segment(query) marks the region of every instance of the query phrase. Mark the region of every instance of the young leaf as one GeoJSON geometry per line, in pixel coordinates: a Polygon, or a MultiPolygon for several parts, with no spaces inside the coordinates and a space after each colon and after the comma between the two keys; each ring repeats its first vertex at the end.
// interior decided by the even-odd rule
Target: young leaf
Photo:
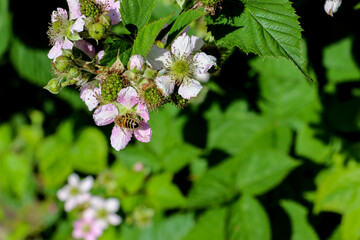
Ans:
{"type": "Polygon", "coordinates": [[[319,238],[316,233],[316,232],[309,223],[307,219],[307,216],[308,212],[306,208],[295,202],[288,200],[282,200],[280,204],[282,206],[289,216],[291,221],[292,231],[291,240],[304,240],[302,239],[311,240],[319,240],[319,238]]]}
{"type": "Polygon", "coordinates": [[[146,56],[154,42],[157,36],[162,28],[169,20],[172,16],[172,14],[168,16],[153,22],[149,24],[144,26],[139,32],[136,39],[135,39],[133,47],[132,55],[138,54],[144,56],[146,56]]]}
{"type": "Polygon", "coordinates": [[[271,233],[270,222],[266,212],[262,205],[256,199],[251,197],[247,195],[243,195],[240,200],[236,202],[230,207],[229,215],[229,221],[227,225],[227,233],[229,237],[228,240],[255,240],[259,239],[264,240],[271,240],[271,233]]]}
{"type": "Polygon", "coordinates": [[[171,44],[172,41],[187,27],[190,23],[199,18],[205,14],[205,12],[201,11],[193,10],[189,10],[185,12],[184,12],[180,15],[177,17],[168,34],[167,43],[167,44],[171,44]]]}
{"type": "Polygon", "coordinates": [[[251,52],[263,56],[284,57],[292,61],[305,76],[310,80],[312,80],[306,68],[305,60],[300,48],[301,34],[302,30],[298,21],[298,17],[291,5],[291,2],[287,0],[280,0],[276,1],[270,0],[255,0],[251,1],[239,0],[228,2],[224,2],[223,7],[223,11],[226,15],[220,15],[213,17],[208,17],[208,28],[219,42],[221,44],[238,47],[247,53],[251,52]]]}
{"type": "Polygon", "coordinates": [[[151,14],[155,6],[155,0],[122,0],[120,3],[120,11],[122,19],[123,22],[125,27],[131,32],[132,32],[133,28],[133,26],[136,26],[139,31],[140,29],[147,23],[151,16],[151,14]]]}

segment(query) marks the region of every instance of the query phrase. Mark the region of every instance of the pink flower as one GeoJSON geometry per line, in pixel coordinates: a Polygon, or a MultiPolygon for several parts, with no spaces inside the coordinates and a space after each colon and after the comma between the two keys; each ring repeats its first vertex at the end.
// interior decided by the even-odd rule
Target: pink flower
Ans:
{"type": "Polygon", "coordinates": [[[104,229],[106,229],[110,223],[110,225],[112,225],[116,226],[120,224],[122,220],[120,216],[116,214],[120,207],[120,203],[118,199],[114,198],[111,198],[105,199],[101,197],[96,197],[95,195],[90,201],[90,207],[84,211],[83,216],[85,218],[89,218],[94,219],[98,223],[96,224],[104,229]]]}
{"type": "Polygon", "coordinates": [[[84,180],[80,181],[80,179],[78,175],[74,173],[75,174],[71,174],[68,178],[68,184],[66,185],[57,192],[57,196],[59,200],[64,201],[65,201],[65,205],[64,207],[67,212],[71,211],[73,209],[80,204],[82,204],[90,200],[91,196],[89,192],[92,187],[93,183],[93,178],[90,176],[86,177],[84,180]]]}
{"type": "Polygon", "coordinates": [[[73,238],[78,239],[91,240],[95,240],[103,234],[103,228],[99,225],[97,223],[95,219],[91,218],[85,218],[85,217],[73,223],[74,229],[72,233],[73,238]]]}
{"type": "Polygon", "coordinates": [[[117,24],[121,21],[120,8],[120,1],[110,0],[95,0],[95,3],[101,6],[103,11],[108,13],[109,17],[110,15],[112,25],[116,25],[117,24]]]}
{"type": "Polygon", "coordinates": [[[147,109],[145,105],[139,101],[139,97],[136,91],[133,87],[126,87],[128,88],[121,89],[119,93],[115,104],[111,103],[102,105],[96,109],[93,115],[94,120],[97,126],[101,126],[109,124],[115,122],[110,139],[112,147],[118,151],[126,147],[130,141],[133,133],[136,139],[142,142],[149,142],[151,138],[152,132],[150,127],[147,122],[149,119],[149,114],[147,109]],[[124,121],[129,121],[136,122],[137,126],[133,128],[129,128],[123,125],[124,121]],[[143,121],[138,120],[140,116],[143,121]]]}
{"type": "Polygon", "coordinates": [[[101,89],[95,86],[94,85],[94,84],[87,82],[89,83],[84,84],[81,88],[80,94],[80,98],[84,101],[90,111],[91,111],[96,108],[99,103],[98,98],[101,94],[101,89]]]}
{"type": "Polygon", "coordinates": [[[155,79],[156,86],[164,93],[165,97],[173,93],[176,84],[179,85],[178,93],[185,99],[189,99],[198,95],[202,88],[200,81],[203,82],[207,81],[209,77],[208,71],[212,66],[216,65],[216,58],[203,52],[196,53],[194,56],[192,52],[199,50],[203,44],[202,39],[194,36],[189,37],[184,33],[175,39],[171,46],[171,51],[166,51],[157,47],[152,47],[147,58],[148,62],[157,70],[164,68],[161,72],[160,76],[155,79]]]}

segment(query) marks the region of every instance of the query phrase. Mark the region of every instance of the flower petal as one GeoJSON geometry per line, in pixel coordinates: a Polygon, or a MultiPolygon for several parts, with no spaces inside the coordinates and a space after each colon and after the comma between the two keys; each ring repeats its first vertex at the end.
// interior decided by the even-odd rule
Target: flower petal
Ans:
{"type": "Polygon", "coordinates": [[[83,179],[79,185],[79,187],[80,191],[84,192],[88,192],[92,187],[94,182],[94,180],[92,176],[87,176],[87,177],[83,179]]]}
{"type": "Polygon", "coordinates": [[[67,185],[65,186],[59,190],[57,192],[57,196],[60,201],[64,201],[69,198],[70,194],[70,189],[69,185],[67,185]]]}
{"type": "Polygon", "coordinates": [[[153,44],[146,58],[147,63],[155,70],[160,70],[164,68],[164,64],[166,63],[166,59],[170,59],[170,52],[167,50],[159,47],[153,44]]]}
{"type": "Polygon", "coordinates": [[[69,8],[70,16],[70,20],[79,18],[82,14],[81,13],[80,4],[79,0],[67,0],[67,1],[69,8]]]}
{"type": "Polygon", "coordinates": [[[175,85],[175,81],[169,76],[167,75],[163,75],[165,76],[157,77],[155,80],[155,82],[157,86],[162,92],[164,95],[164,97],[166,97],[173,93],[175,85]]]}
{"type": "Polygon", "coordinates": [[[171,51],[175,56],[180,57],[185,56],[185,57],[189,56],[193,48],[191,41],[191,38],[184,33],[184,34],[178,36],[173,42],[171,46],[171,51]]]}
{"type": "Polygon", "coordinates": [[[59,20],[59,18],[66,19],[66,20],[68,19],[68,15],[66,10],[62,8],[57,8],[57,10],[52,12],[51,19],[52,23],[53,23],[59,20]]]}
{"type": "Polygon", "coordinates": [[[80,98],[84,101],[90,111],[91,111],[96,108],[99,103],[98,98],[99,95],[101,95],[101,89],[97,87],[95,87],[90,83],[85,83],[81,88],[80,94],[80,98]]]}
{"type": "Polygon", "coordinates": [[[202,74],[208,72],[208,71],[212,66],[216,65],[216,58],[203,52],[200,52],[195,55],[193,59],[196,63],[197,65],[197,69],[195,70],[202,74]]]}
{"type": "Polygon", "coordinates": [[[109,214],[107,218],[107,220],[110,224],[115,226],[119,225],[122,221],[121,217],[119,215],[115,214],[109,214]]]}
{"type": "Polygon", "coordinates": [[[76,186],[80,183],[80,179],[78,175],[74,173],[72,174],[68,177],[68,184],[71,186],[76,186]]]}
{"type": "Polygon", "coordinates": [[[208,73],[200,73],[196,71],[195,70],[194,76],[198,81],[199,79],[199,81],[204,83],[209,81],[210,77],[210,74],[208,73]]]}
{"type": "Polygon", "coordinates": [[[76,19],[76,20],[72,26],[71,27],[71,31],[74,35],[74,32],[79,32],[83,31],[85,23],[85,17],[86,19],[85,15],[83,15],[76,19]]]}
{"type": "Polygon", "coordinates": [[[202,86],[199,81],[192,79],[188,79],[184,82],[183,82],[179,88],[178,92],[183,98],[188,99],[193,98],[191,97],[196,97],[201,90],[202,88],[202,86]]]}
{"type": "Polygon", "coordinates": [[[142,121],[141,123],[140,121],[140,127],[134,130],[134,135],[137,140],[145,143],[149,142],[151,139],[152,134],[152,130],[147,122],[142,121]]]}
{"type": "Polygon", "coordinates": [[[148,121],[150,118],[148,110],[145,104],[139,103],[138,102],[137,109],[136,113],[142,117],[145,121],[148,121]]]}
{"type": "Polygon", "coordinates": [[[196,51],[200,50],[204,43],[203,39],[195,36],[191,36],[191,43],[192,51],[196,51]]]}
{"type": "Polygon", "coordinates": [[[101,197],[97,196],[93,196],[90,201],[91,207],[95,208],[96,209],[102,209],[104,207],[105,203],[105,199],[101,197]]]}
{"type": "Polygon", "coordinates": [[[75,42],[76,47],[81,50],[88,55],[91,59],[94,58],[96,53],[95,50],[94,46],[89,42],[85,40],[80,40],[75,42]]]}
{"type": "Polygon", "coordinates": [[[94,120],[96,125],[99,126],[103,126],[112,123],[117,115],[119,114],[118,110],[115,105],[114,105],[110,103],[109,104],[103,105],[96,109],[93,115],[94,120]]]}
{"type": "Polygon", "coordinates": [[[129,86],[120,90],[120,91],[117,98],[117,102],[121,103],[124,106],[128,109],[130,109],[136,104],[139,102],[139,97],[137,92],[134,88],[129,86]]]}
{"type": "Polygon", "coordinates": [[[122,129],[122,128],[118,126],[114,126],[112,133],[110,138],[112,147],[116,150],[118,151],[125,148],[130,141],[131,139],[132,133],[130,129],[122,129]]]}
{"type": "Polygon", "coordinates": [[[116,198],[108,198],[106,201],[105,199],[104,206],[108,213],[109,212],[113,212],[113,213],[118,211],[120,207],[120,201],[116,198]]]}

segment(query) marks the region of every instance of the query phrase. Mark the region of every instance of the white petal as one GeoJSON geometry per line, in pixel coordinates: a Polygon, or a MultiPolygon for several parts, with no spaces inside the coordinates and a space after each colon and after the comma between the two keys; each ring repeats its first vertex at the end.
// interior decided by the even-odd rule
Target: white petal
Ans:
{"type": "Polygon", "coordinates": [[[165,76],[157,77],[155,80],[155,82],[157,86],[162,92],[164,95],[164,97],[166,97],[173,93],[175,85],[175,81],[171,79],[171,77],[166,75],[165,76]]]}
{"type": "Polygon", "coordinates": [[[130,141],[131,139],[132,133],[130,129],[122,129],[122,128],[118,126],[114,126],[112,133],[110,138],[112,147],[116,150],[118,151],[125,148],[130,141]]]}
{"type": "Polygon", "coordinates": [[[81,15],[80,3],[79,0],[67,0],[67,1],[69,8],[70,16],[70,20],[79,18],[81,15]]]}
{"type": "Polygon", "coordinates": [[[130,109],[136,104],[139,102],[139,96],[137,92],[134,88],[129,86],[120,90],[120,91],[117,98],[117,102],[121,103],[124,106],[128,109],[130,109]]]}
{"type": "Polygon", "coordinates": [[[196,71],[194,74],[194,77],[201,82],[206,83],[204,82],[208,82],[210,78],[210,74],[208,73],[200,73],[196,71]]]}
{"type": "Polygon", "coordinates": [[[93,219],[96,217],[96,210],[92,208],[88,208],[83,212],[83,216],[84,218],[93,219]]]}
{"type": "Polygon", "coordinates": [[[109,104],[103,105],[96,109],[93,115],[94,120],[96,124],[96,125],[101,126],[109,124],[113,122],[115,118],[118,114],[119,113],[118,110],[115,105],[114,105],[110,103],[109,104]]]}
{"type": "Polygon", "coordinates": [[[80,98],[84,101],[90,111],[91,111],[96,108],[99,103],[98,98],[101,94],[101,89],[96,87],[94,87],[89,83],[85,83],[81,88],[80,94],[80,98]]]}
{"type": "Polygon", "coordinates": [[[192,51],[196,51],[200,50],[204,43],[203,39],[195,36],[191,36],[191,41],[192,51]]]}
{"type": "Polygon", "coordinates": [[[161,48],[157,47],[156,45],[152,45],[152,46],[146,58],[147,63],[151,65],[151,67],[155,70],[160,70],[164,68],[164,63],[166,63],[166,59],[170,59],[170,53],[168,50],[161,48]]]}
{"type": "Polygon", "coordinates": [[[97,196],[93,196],[90,201],[91,206],[96,209],[102,209],[104,207],[105,203],[105,199],[101,197],[97,196]]]}
{"type": "Polygon", "coordinates": [[[197,64],[197,68],[196,71],[198,71],[200,73],[204,73],[208,72],[208,71],[212,66],[216,65],[216,58],[203,52],[200,52],[195,55],[193,59],[196,63],[197,64]]]}
{"type": "Polygon", "coordinates": [[[70,198],[70,199],[66,201],[64,207],[65,211],[69,212],[70,211],[75,208],[78,204],[76,200],[74,198],[70,198]]]}
{"type": "Polygon", "coordinates": [[[57,192],[57,196],[60,201],[64,201],[69,198],[70,194],[69,193],[70,187],[67,185],[65,186],[59,190],[57,192]]]}
{"type": "Polygon", "coordinates": [[[107,211],[110,212],[116,212],[118,211],[120,207],[120,203],[118,199],[114,198],[107,198],[109,199],[105,200],[104,206],[107,211]]]}
{"type": "Polygon", "coordinates": [[[183,98],[188,99],[189,99],[198,95],[202,88],[202,86],[199,81],[192,79],[188,79],[184,82],[183,82],[179,88],[178,92],[183,98]]]}
{"type": "Polygon", "coordinates": [[[80,179],[78,175],[74,173],[72,174],[68,177],[68,181],[69,185],[74,186],[78,186],[78,185],[80,181],[80,179]]]}
{"type": "Polygon", "coordinates": [[[107,220],[110,224],[115,226],[119,225],[122,221],[121,217],[119,215],[115,214],[109,214],[107,218],[107,220]]]}
{"type": "Polygon", "coordinates": [[[191,43],[191,38],[185,34],[182,34],[175,39],[171,46],[171,51],[175,56],[180,57],[185,56],[189,56],[191,52],[193,47],[191,43]]]}
{"type": "Polygon", "coordinates": [[[79,186],[80,191],[85,192],[87,192],[92,188],[94,180],[92,176],[88,176],[84,179],[83,179],[79,186]]]}
{"type": "Polygon", "coordinates": [[[148,121],[150,118],[148,110],[145,104],[139,103],[137,106],[137,108],[136,113],[142,117],[145,121],[148,121]]]}
{"type": "Polygon", "coordinates": [[[77,18],[73,25],[71,27],[71,31],[74,35],[74,32],[82,32],[84,28],[85,22],[84,18],[85,19],[86,18],[85,15],[80,16],[82,17],[77,18]]]}

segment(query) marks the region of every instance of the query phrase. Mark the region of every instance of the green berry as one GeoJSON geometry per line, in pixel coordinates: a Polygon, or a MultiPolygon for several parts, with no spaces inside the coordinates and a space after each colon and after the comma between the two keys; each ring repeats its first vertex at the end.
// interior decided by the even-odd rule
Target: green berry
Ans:
{"type": "Polygon", "coordinates": [[[101,12],[101,10],[100,6],[97,5],[94,0],[80,0],[80,7],[81,13],[87,17],[92,17],[95,19],[96,19],[100,16],[101,12]]]}
{"type": "Polygon", "coordinates": [[[102,84],[101,89],[101,93],[104,99],[110,101],[115,101],[120,91],[124,86],[124,83],[120,75],[119,75],[115,73],[111,73],[102,84]]]}
{"type": "Polygon", "coordinates": [[[151,87],[151,88],[146,89],[144,93],[145,102],[149,110],[154,110],[158,108],[164,104],[165,103],[165,99],[160,90],[155,87],[151,87]]]}
{"type": "Polygon", "coordinates": [[[173,92],[173,94],[171,96],[171,102],[176,106],[179,108],[185,108],[187,105],[189,100],[182,97],[177,92],[173,92]]]}

